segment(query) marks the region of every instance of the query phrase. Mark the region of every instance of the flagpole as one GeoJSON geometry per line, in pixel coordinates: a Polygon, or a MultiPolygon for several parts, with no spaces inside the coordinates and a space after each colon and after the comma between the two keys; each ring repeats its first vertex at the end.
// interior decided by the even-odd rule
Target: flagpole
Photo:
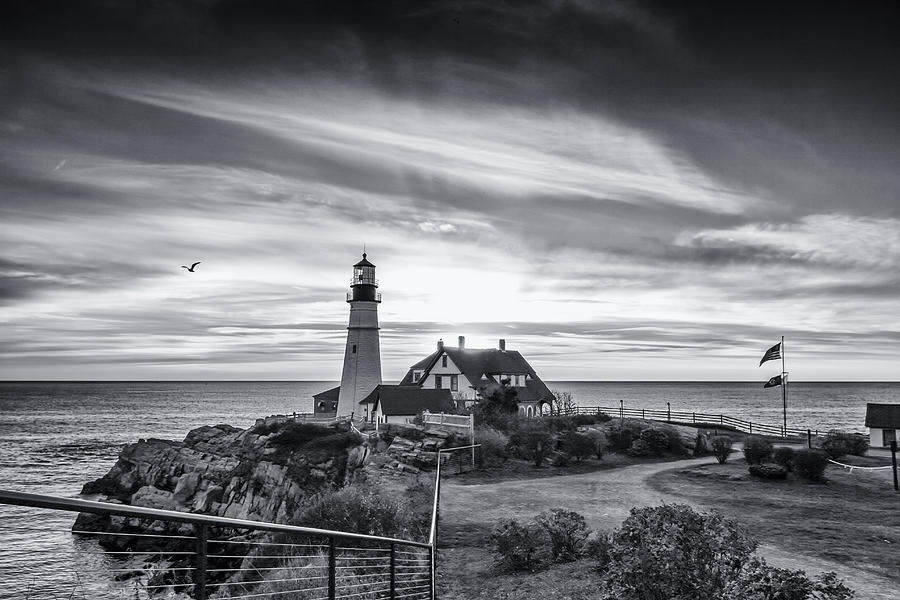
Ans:
{"type": "Polygon", "coordinates": [[[787,388],[787,384],[785,368],[784,336],[781,336],[781,348],[782,370],[782,381],[783,403],[783,436],[786,437],[787,433],[787,423],[786,410],[787,406],[786,402],[787,388]]]}

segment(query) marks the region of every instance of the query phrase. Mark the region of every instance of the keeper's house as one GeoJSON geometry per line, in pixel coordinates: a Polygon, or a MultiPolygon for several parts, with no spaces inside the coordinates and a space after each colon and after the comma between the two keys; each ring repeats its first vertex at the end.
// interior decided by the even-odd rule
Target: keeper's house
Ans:
{"type": "Polygon", "coordinates": [[[462,401],[467,407],[475,404],[487,388],[499,385],[505,381],[517,390],[520,413],[529,417],[551,411],[555,396],[518,351],[506,349],[506,340],[500,338],[498,348],[490,349],[473,349],[465,347],[465,336],[458,336],[458,347],[446,347],[442,340],[438,340],[436,351],[412,366],[398,387],[409,386],[424,390],[432,389],[449,391],[457,402],[462,401]]]}
{"type": "Polygon", "coordinates": [[[424,411],[435,413],[448,412],[453,406],[452,396],[449,389],[424,389],[412,386],[386,385],[382,384],[377,386],[361,401],[358,414],[373,423],[406,423],[418,414],[424,411]]]}
{"type": "Polygon", "coordinates": [[[870,446],[875,447],[889,447],[892,441],[898,441],[898,430],[900,430],[900,404],[889,404],[867,403],[865,426],[870,429],[870,446]]]}

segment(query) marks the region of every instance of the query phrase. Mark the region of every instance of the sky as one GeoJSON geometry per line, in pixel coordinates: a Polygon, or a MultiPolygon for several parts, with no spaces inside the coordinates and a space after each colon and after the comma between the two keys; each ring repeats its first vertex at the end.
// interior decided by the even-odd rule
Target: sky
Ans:
{"type": "Polygon", "coordinates": [[[544,380],[766,380],[781,368],[758,360],[783,335],[787,368],[793,381],[899,380],[900,374],[900,21],[887,3],[634,2],[542,1],[283,2],[271,0],[88,0],[76,3],[9,0],[0,10],[0,379],[71,380],[339,380],[349,312],[344,293],[364,246],[379,278],[382,368],[385,381],[398,380],[442,338],[450,345],[465,334],[468,347],[496,347],[498,337],[525,356],[544,380]]]}

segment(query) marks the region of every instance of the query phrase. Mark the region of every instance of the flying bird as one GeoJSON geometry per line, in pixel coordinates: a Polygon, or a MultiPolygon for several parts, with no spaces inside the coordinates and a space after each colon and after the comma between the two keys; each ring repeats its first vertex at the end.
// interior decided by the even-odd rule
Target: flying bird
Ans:
{"type": "Polygon", "coordinates": [[[200,261],[199,261],[192,263],[191,267],[188,267],[184,265],[181,265],[181,267],[186,269],[190,272],[194,272],[195,267],[199,264],[201,264],[200,261]]]}

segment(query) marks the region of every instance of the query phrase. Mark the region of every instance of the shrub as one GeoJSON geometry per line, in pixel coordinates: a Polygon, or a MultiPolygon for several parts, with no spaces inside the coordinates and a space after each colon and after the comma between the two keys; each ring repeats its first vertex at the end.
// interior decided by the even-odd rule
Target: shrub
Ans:
{"type": "Polygon", "coordinates": [[[612,420],[613,417],[606,413],[598,410],[596,414],[597,420],[600,423],[604,423],[612,420]]]}
{"type": "Polygon", "coordinates": [[[643,429],[643,423],[629,420],[613,425],[609,430],[607,436],[610,449],[617,451],[628,450],[631,446],[633,441],[639,438],[641,430],[643,429]]]}
{"type": "Polygon", "coordinates": [[[648,427],[640,432],[640,440],[643,440],[647,445],[649,451],[660,457],[669,447],[669,437],[664,431],[652,427],[648,427]]]}
{"type": "Polygon", "coordinates": [[[606,436],[602,431],[596,430],[590,430],[585,434],[591,439],[593,446],[593,451],[598,460],[602,460],[604,454],[607,447],[607,440],[606,436]]]}
{"type": "Polygon", "coordinates": [[[785,479],[787,476],[787,469],[781,465],[768,463],[767,463],[749,465],[748,469],[751,475],[765,479],[785,479]]]}
{"type": "Polygon", "coordinates": [[[755,436],[750,436],[745,438],[744,442],[743,453],[748,464],[759,464],[771,461],[773,450],[772,444],[763,438],[755,436]]]}
{"type": "Polygon", "coordinates": [[[546,533],[550,543],[550,551],[552,559],[557,562],[569,562],[576,559],[588,534],[586,523],[584,517],[576,512],[556,508],[541,513],[535,517],[535,521],[546,533]]]}
{"type": "Polygon", "coordinates": [[[503,570],[518,571],[534,571],[542,561],[543,555],[542,551],[546,541],[546,533],[544,529],[536,524],[523,525],[512,519],[503,519],[492,530],[490,538],[495,554],[495,565],[503,570]]]}
{"type": "Polygon", "coordinates": [[[865,455],[869,446],[868,438],[860,434],[851,433],[835,430],[831,430],[825,437],[820,446],[834,461],[847,454],[861,456],[865,455]]]}
{"type": "Polygon", "coordinates": [[[507,449],[509,442],[508,437],[493,428],[485,427],[479,427],[475,429],[475,444],[481,444],[481,455],[483,463],[487,466],[495,466],[504,464],[509,459],[509,453],[507,449]]]}
{"type": "Polygon", "coordinates": [[[649,444],[645,441],[641,439],[635,439],[632,443],[631,447],[627,450],[629,455],[637,457],[647,457],[653,454],[649,444]]]}
{"type": "Polygon", "coordinates": [[[666,505],[657,507],[632,508],[630,515],[612,535],[607,553],[608,561],[601,575],[601,598],[614,598],[619,600],[719,598],[725,587],[756,548],[756,543],[741,525],[718,514],[702,514],[685,505],[666,505]]]}
{"type": "Polygon", "coordinates": [[[824,471],[827,466],[829,457],[824,451],[817,449],[802,449],[795,452],[793,462],[794,468],[799,475],[803,478],[812,481],[821,482],[825,482],[824,471]]]}
{"type": "Polygon", "coordinates": [[[598,415],[592,414],[577,414],[572,416],[572,420],[575,426],[578,427],[597,424],[598,420],[598,415]]]}
{"type": "Polygon", "coordinates": [[[518,392],[516,388],[510,386],[508,380],[504,380],[500,385],[492,385],[483,391],[481,400],[475,406],[473,412],[476,422],[481,424],[496,425],[496,421],[501,421],[505,416],[518,414],[518,392]]]}
{"type": "Polygon", "coordinates": [[[430,521],[430,511],[417,511],[417,505],[428,492],[418,493],[412,489],[402,496],[395,496],[376,486],[349,486],[342,489],[320,495],[313,504],[300,514],[299,524],[318,528],[381,536],[423,540],[427,538],[430,521]]]}
{"type": "Polygon", "coordinates": [[[281,426],[275,424],[268,426],[260,426],[253,431],[261,435],[273,434],[267,442],[273,446],[289,446],[298,448],[305,443],[317,438],[328,436],[336,432],[335,430],[324,426],[308,423],[287,422],[281,426]]]}
{"type": "Polygon", "coordinates": [[[713,436],[710,440],[713,452],[719,464],[725,464],[730,454],[732,447],[732,439],[726,436],[713,436]]]}
{"type": "Polygon", "coordinates": [[[793,469],[794,450],[789,447],[779,447],[774,450],[773,457],[774,462],[786,469],[788,471],[792,471],[793,469]]]}
{"type": "Polygon", "coordinates": [[[677,455],[690,455],[690,449],[684,445],[681,434],[679,432],[675,427],[665,425],[661,425],[656,427],[668,437],[668,451],[677,455]]]}
{"type": "Polygon", "coordinates": [[[610,552],[612,545],[612,541],[610,535],[604,532],[599,532],[588,537],[584,543],[583,552],[584,555],[595,560],[597,571],[602,571],[610,561],[610,552]]]}
{"type": "Polygon", "coordinates": [[[524,427],[514,432],[510,436],[509,447],[517,457],[533,461],[536,467],[540,467],[546,457],[552,450],[551,445],[552,437],[549,432],[545,431],[537,422],[529,426],[524,427]]]}
{"type": "Polygon", "coordinates": [[[360,435],[354,432],[341,432],[313,439],[303,444],[303,450],[308,455],[310,462],[320,462],[326,460],[330,457],[340,454],[348,448],[362,444],[363,441],[360,435]]]}
{"type": "Polygon", "coordinates": [[[595,453],[595,442],[590,436],[575,432],[567,432],[560,437],[560,442],[564,450],[572,456],[579,462],[595,453]]]}
{"type": "Polygon", "coordinates": [[[772,599],[785,600],[851,600],[854,596],[853,592],[840,581],[833,572],[819,574],[815,581],[809,579],[805,572],[801,570],[795,571],[768,566],[762,558],[752,557],[741,569],[735,578],[727,584],[721,600],[768,600],[772,599]]]}

